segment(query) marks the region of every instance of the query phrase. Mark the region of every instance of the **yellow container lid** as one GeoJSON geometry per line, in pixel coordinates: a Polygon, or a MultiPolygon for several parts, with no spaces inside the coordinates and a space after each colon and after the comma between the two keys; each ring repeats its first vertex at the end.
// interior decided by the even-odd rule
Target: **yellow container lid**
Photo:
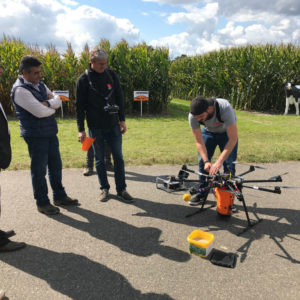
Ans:
{"type": "Polygon", "coordinates": [[[187,240],[189,243],[190,244],[198,247],[205,248],[210,245],[213,241],[214,240],[214,236],[212,233],[199,230],[194,230],[187,238],[187,240]]]}

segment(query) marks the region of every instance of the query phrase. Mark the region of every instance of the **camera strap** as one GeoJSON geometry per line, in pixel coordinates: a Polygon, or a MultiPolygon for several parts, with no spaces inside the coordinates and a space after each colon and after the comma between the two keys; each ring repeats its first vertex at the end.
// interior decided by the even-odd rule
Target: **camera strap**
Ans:
{"type": "Polygon", "coordinates": [[[216,116],[220,123],[224,123],[221,118],[220,113],[220,109],[218,101],[217,102],[216,98],[212,98],[213,102],[214,100],[216,111],[216,116]]]}
{"type": "Polygon", "coordinates": [[[114,81],[108,69],[105,69],[105,73],[109,78],[112,84],[112,86],[107,95],[105,95],[99,91],[99,90],[95,88],[91,79],[90,73],[89,72],[87,68],[85,71],[85,75],[86,73],[90,88],[94,91],[99,95],[104,98],[107,103],[109,103],[109,99],[110,99],[113,93],[114,89],[114,81]]]}

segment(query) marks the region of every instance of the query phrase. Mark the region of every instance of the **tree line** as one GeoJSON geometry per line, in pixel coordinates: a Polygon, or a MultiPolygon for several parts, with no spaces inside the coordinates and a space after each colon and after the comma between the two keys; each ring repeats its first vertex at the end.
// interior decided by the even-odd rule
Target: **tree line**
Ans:
{"type": "MultiPolygon", "coordinates": [[[[139,112],[141,104],[133,101],[133,91],[138,90],[147,90],[150,94],[150,101],[144,106],[143,111],[149,114],[159,114],[167,111],[168,104],[173,97],[189,100],[198,95],[221,97],[229,100],[235,109],[280,112],[284,110],[284,92],[283,85],[286,80],[300,84],[300,47],[294,44],[268,45],[252,45],[223,49],[196,56],[184,56],[171,60],[168,49],[163,47],[155,48],[143,43],[131,47],[124,39],[112,47],[108,40],[103,39],[98,43],[109,53],[108,66],[118,73],[124,93],[127,113],[132,114],[139,112]]],[[[86,44],[79,56],[76,56],[71,44],[67,42],[67,49],[62,55],[57,51],[55,45],[51,44],[44,50],[37,46],[29,46],[20,40],[4,36],[0,42],[0,57],[4,70],[0,86],[0,95],[2,104],[8,114],[12,114],[13,110],[9,96],[11,88],[19,73],[18,69],[21,58],[25,55],[35,55],[43,64],[43,80],[51,90],[70,90],[70,101],[64,103],[64,113],[74,117],[75,107],[75,87],[77,78],[88,67],[90,49],[86,44]]]]}

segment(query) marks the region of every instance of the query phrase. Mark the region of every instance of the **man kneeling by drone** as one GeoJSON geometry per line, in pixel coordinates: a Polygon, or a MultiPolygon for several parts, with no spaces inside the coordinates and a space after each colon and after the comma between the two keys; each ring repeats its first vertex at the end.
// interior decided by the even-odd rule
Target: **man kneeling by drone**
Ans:
{"type": "MultiPolygon", "coordinates": [[[[193,134],[198,152],[199,168],[199,173],[213,175],[219,172],[223,164],[225,174],[226,173],[231,173],[233,177],[235,174],[235,166],[234,162],[237,158],[238,138],[236,119],[235,113],[229,101],[221,98],[205,98],[201,96],[198,96],[191,101],[190,108],[190,112],[188,117],[190,126],[193,134]],[[211,160],[218,145],[221,153],[215,162],[213,164],[211,160]],[[201,129],[201,124],[204,127],[201,129]]],[[[200,181],[199,192],[189,203],[190,205],[195,206],[200,204],[206,198],[209,191],[205,189],[207,182],[205,182],[205,177],[200,175],[199,180],[200,181]]]]}

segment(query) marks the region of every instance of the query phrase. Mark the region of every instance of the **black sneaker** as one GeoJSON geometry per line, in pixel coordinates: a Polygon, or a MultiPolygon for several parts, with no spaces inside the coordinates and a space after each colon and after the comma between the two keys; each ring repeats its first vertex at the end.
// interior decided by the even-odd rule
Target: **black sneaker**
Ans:
{"type": "Polygon", "coordinates": [[[90,176],[94,174],[93,168],[87,168],[83,171],[83,175],[86,176],[90,176]]]}
{"type": "Polygon", "coordinates": [[[59,213],[60,212],[59,208],[54,206],[50,204],[46,204],[48,205],[41,206],[37,206],[38,211],[41,213],[48,215],[54,215],[59,213]]]}
{"type": "Polygon", "coordinates": [[[200,193],[202,194],[199,194],[192,198],[189,202],[190,205],[193,206],[197,206],[201,204],[202,204],[206,197],[206,194],[200,193]]]}
{"type": "Polygon", "coordinates": [[[65,198],[54,200],[54,204],[57,206],[64,206],[77,205],[79,204],[77,199],[73,199],[67,196],[63,197],[65,198]]]}
{"type": "Polygon", "coordinates": [[[133,197],[125,190],[121,191],[123,192],[118,192],[118,194],[117,195],[120,200],[126,203],[133,203],[134,201],[133,197]]]}
{"type": "Polygon", "coordinates": [[[194,196],[189,202],[189,205],[194,206],[200,205],[201,201],[202,203],[200,195],[198,195],[194,196]]]}

